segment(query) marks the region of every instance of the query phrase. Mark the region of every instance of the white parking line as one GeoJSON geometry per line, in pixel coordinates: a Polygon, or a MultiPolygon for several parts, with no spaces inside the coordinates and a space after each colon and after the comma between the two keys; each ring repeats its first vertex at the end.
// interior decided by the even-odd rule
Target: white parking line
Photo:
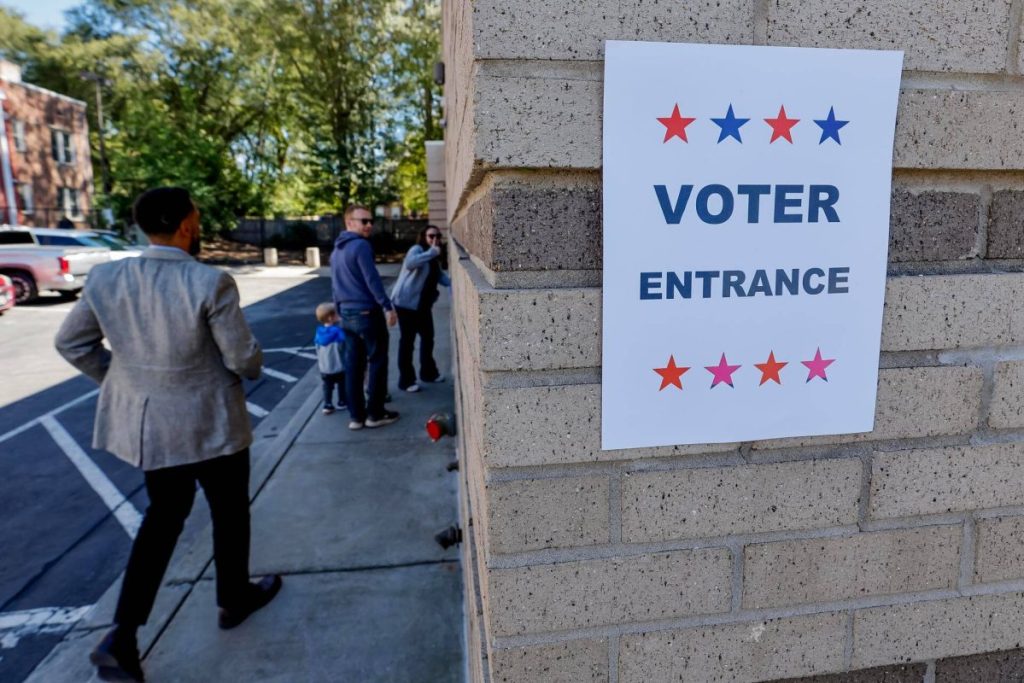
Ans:
{"type": "Polygon", "coordinates": [[[283,372],[266,367],[262,367],[262,372],[267,375],[286,382],[294,383],[299,380],[295,377],[283,372]]]}
{"type": "Polygon", "coordinates": [[[78,607],[40,608],[14,612],[0,613],[0,649],[11,649],[17,646],[20,638],[38,634],[64,631],[68,626],[72,626],[83,618],[93,609],[93,605],[78,607]]]}
{"type": "Polygon", "coordinates": [[[42,425],[61,448],[87,482],[100,497],[132,539],[136,537],[142,518],[138,511],[131,502],[127,500],[63,427],[53,416],[47,415],[39,420],[42,425]]]}
{"type": "Polygon", "coordinates": [[[266,417],[270,413],[267,410],[257,405],[250,402],[246,402],[247,410],[254,416],[260,418],[266,417]]]}
{"type": "Polygon", "coordinates": [[[288,353],[300,357],[315,360],[317,359],[316,355],[303,350],[304,347],[281,347],[279,348],[263,349],[263,353],[288,353]]]}
{"type": "Polygon", "coordinates": [[[45,419],[56,415],[66,410],[95,396],[99,393],[99,389],[95,389],[46,413],[39,417],[35,418],[24,424],[1,435],[0,436],[0,443],[5,441],[39,424],[45,419]]]}

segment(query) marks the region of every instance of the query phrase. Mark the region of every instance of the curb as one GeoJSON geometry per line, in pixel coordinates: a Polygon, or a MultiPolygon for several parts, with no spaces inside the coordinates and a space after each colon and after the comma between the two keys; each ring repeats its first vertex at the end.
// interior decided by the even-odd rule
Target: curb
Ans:
{"type": "MultiPolygon", "coordinates": [[[[201,506],[198,500],[189,517],[169,566],[149,620],[139,631],[139,646],[143,660],[147,656],[191,593],[193,588],[213,562],[210,522],[204,499],[201,506]],[[204,508],[198,513],[194,512],[197,507],[204,508]]],[[[320,406],[320,398],[315,391],[319,381],[319,372],[315,363],[260,424],[254,432],[251,449],[250,505],[262,491],[309,420],[320,406]]],[[[88,661],[88,653],[95,644],[94,632],[109,628],[120,589],[122,573],[105,592],[88,615],[69,630],[62,639],[25,679],[25,683],[54,683],[64,681],[71,683],[93,680],[93,668],[88,661]]]]}

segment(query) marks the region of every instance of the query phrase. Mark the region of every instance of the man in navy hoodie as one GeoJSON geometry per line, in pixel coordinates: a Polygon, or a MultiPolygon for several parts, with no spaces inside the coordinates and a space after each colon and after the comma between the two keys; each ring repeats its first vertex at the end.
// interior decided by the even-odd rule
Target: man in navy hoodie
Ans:
{"type": "Polygon", "coordinates": [[[350,205],[344,213],[346,229],[336,240],[331,262],[333,296],[347,340],[343,361],[350,418],[349,428],[355,430],[365,427],[374,428],[390,424],[399,418],[399,414],[385,409],[387,386],[389,327],[397,324],[397,314],[384,288],[375,264],[373,248],[368,240],[373,224],[372,214],[364,205],[350,205]],[[368,403],[364,400],[363,380],[368,365],[368,403]]]}

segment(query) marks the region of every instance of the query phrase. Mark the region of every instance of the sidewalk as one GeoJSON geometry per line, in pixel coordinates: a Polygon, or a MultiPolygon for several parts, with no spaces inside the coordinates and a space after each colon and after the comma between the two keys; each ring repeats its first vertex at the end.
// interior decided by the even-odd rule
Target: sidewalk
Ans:
{"type": "MultiPolygon", "coordinates": [[[[374,430],[349,431],[347,414],[320,415],[319,375],[313,369],[260,425],[252,451],[252,574],[282,573],[285,579],[281,594],[269,605],[233,631],[220,631],[216,625],[211,542],[207,508],[200,494],[172,562],[149,624],[139,633],[147,681],[189,683],[240,682],[455,682],[464,680],[462,589],[457,547],[443,551],[432,536],[457,520],[456,475],[445,470],[455,456],[452,438],[433,445],[423,427],[431,412],[453,410],[452,380],[427,386],[417,395],[396,390],[397,328],[391,334],[391,407],[403,415],[396,424],[374,430]]],[[[28,678],[33,683],[68,683],[95,680],[86,656],[109,624],[118,590],[115,584],[87,619],[78,624],[28,678]]],[[[437,331],[436,355],[443,371],[449,370],[449,293],[444,292],[434,311],[437,331]]]]}

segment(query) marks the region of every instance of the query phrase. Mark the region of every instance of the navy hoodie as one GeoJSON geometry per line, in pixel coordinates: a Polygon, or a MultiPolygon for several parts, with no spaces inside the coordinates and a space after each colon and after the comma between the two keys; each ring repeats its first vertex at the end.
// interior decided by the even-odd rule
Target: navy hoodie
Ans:
{"type": "Polygon", "coordinates": [[[344,231],[337,238],[331,260],[332,287],[334,300],[339,312],[345,309],[355,309],[370,310],[378,306],[386,310],[391,310],[393,306],[384,288],[374,261],[374,252],[368,240],[351,231],[344,231]]]}

